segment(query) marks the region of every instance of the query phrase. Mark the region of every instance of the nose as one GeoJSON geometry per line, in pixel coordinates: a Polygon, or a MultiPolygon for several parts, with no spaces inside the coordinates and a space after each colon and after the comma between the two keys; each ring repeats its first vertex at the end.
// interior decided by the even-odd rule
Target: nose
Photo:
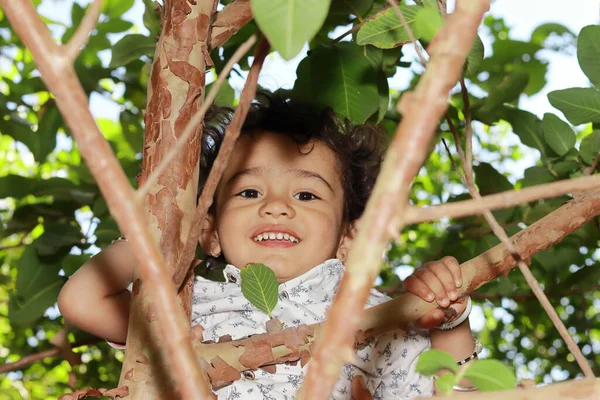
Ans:
{"type": "Polygon", "coordinates": [[[293,207],[288,202],[284,195],[278,195],[272,194],[266,197],[265,195],[265,200],[261,207],[259,211],[261,217],[276,217],[285,216],[292,219],[295,215],[295,211],[293,207]]]}

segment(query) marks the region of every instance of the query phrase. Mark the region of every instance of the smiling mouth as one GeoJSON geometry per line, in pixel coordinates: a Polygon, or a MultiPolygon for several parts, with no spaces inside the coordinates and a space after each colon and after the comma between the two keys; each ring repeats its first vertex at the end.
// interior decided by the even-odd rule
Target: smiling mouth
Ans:
{"type": "Polygon", "coordinates": [[[287,233],[277,232],[265,232],[255,236],[253,239],[256,242],[261,244],[276,243],[281,243],[294,244],[299,243],[299,239],[287,233]]]}

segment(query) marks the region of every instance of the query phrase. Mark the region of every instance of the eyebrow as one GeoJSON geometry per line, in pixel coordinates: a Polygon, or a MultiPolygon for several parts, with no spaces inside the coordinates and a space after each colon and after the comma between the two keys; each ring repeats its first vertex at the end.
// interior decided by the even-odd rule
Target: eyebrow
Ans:
{"type": "Polygon", "coordinates": [[[315,172],[301,169],[291,169],[287,171],[290,172],[299,177],[306,178],[310,178],[317,179],[324,183],[333,193],[335,191],[334,190],[330,183],[322,176],[319,174],[315,172]]]}
{"type": "MultiPolygon", "coordinates": [[[[321,175],[315,172],[307,170],[301,169],[291,169],[285,172],[290,172],[298,177],[305,178],[317,179],[323,183],[328,187],[330,191],[334,192],[334,190],[330,183],[321,175]]],[[[228,179],[226,186],[230,185],[235,181],[239,179],[244,176],[256,176],[260,175],[264,172],[264,168],[260,167],[252,167],[243,169],[237,172],[228,179]]]]}

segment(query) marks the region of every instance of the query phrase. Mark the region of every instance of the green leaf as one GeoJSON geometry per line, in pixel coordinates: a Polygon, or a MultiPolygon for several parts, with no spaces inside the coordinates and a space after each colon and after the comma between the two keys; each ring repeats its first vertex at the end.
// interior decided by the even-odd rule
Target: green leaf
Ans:
{"type": "Polygon", "coordinates": [[[476,74],[479,70],[484,57],[484,45],[479,35],[476,35],[474,42],[467,57],[465,71],[465,75],[470,76],[476,74]]]}
{"type": "Polygon", "coordinates": [[[131,148],[135,153],[141,153],[143,145],[144,134],[144,130],[141,122],[141,118],[134,114],[129,110],[125,110],[121,112],[119,120],[120,120],[121,128],[126,140],[131,148]]]}
{"type": "Polygon", "coordinates": [[[590,134],[583,139],[580,148],[580,156],[588,165],[592,164],[595,157],[600,151],[600,130],[595,130],[590,134]]]}
{"type": "Polygon", "coordinates": [[[299,64],[297,71],[298,77],[293,88],[293,97],[321,106],[331,106],[335,112],[350,119],[353,123],[363,123],[379,109],[380,99],[377,83],[377,75],[370,62],[364,55],[362,48],[351,43],[346,42],[320,47],[315,50],[299,64]]]}
{"type": "Polygon", "coordinates": [[[298,54],[305,43],[313,38],[322,26],[327,16],[331,0],[251,0],[252,13],[259,27],[268,39],[273,48],[279,52],[285,60],[289,60],[298,54]]]}
{"type": "Polygon", "coordinates": [[[574,39],[576,36],[572,31],[563,25],[556,23],[546,23],[541,25],[540,25],[532,32],[531,37],[531,42],[538,45],[543,45],[546,40],[550,35],[554,34],[560,36],[568,36],[574,39]]]}
{"type": "Polygon", "coordinates": [[[101,10],[106,15],[111,18],[115,18],[120,17],[124,13],[130,9],[134,4],[135,0],[104,0],[101,10]]]}
{"type": "Polygon", "coordinates": [[[489,360],[478,360],[474,362],[466,364],[464,374],[464,378],[469,380],[482,391],[492,391],[513,389],[516,385],[516,378],[514,373],[511,369],[501,362],[497,360],[489,360]]]}
{"type": "Polygon", "coordinates": [[[487,111],[491,110],[505,103],[510,102],[518,98],[521,93],[522,93],[527,85],[529,78],[529,74],[521,71],[515,71],[505,77],[495,88],[491,90],[482,108],[487,111]]]}
{"type": "Polygon", "coordinates": [[[594,88],[571,88],[548,93],[548,99],[553,106],[563,112],[568,120],[573,125],[579,125],[585,123],[600,123],[600,92],[594,88]]]}
{"type": "Polygon", "coordinates": [[[523,187],[528,187],[542,184],[552,182],[554,181],[554,176],[549,172],[547,168],[540,166],[535,166],[529,168],[525,170],[523,182],[523,187]]]}
{"type": "MultiPolygon", "coordinates": [[[[233,107],[235,99],[235,92],[227,80],[225,80],[219,89],[215,99],[214,104],[218,106],[233,107]]],[[[206,86],[206,93],[208,94],[212,87],[213,83],[206,86]]]]}
{"type": "Polygon", "coordinates": [[[577,44],[577,55],[579,64],[582,70],[592,83],[593,84],[598,87],[600,84],[600,25],[591,25],[583,28],[580,32],[577,44]]]}
{"type": "Polygon", "coordinates": [[[456,375],[449,373],[443,375],[436,378],[435,380],[435,384],[438,390],[439,391],[447,395],[452,394],[454,390],[453,387],[456,383],[456,375]]]}
{"type": "Polygon", "coordinates": [[[49,113],[46,118],[42,117],[37,131],[33,131],[31,125],[26,121],[19,119],[10,119],[6,120],[0,119],[0,133],[11,136],[15,140],[20,142],[27,146],[33,155],[36,161],[40,163],[44,162],[47,156],[56,147],[56,130],[52,132],[60,123],[60,116],[57,110],[48,109],[49,113]],[[42,122],[46,122],[48,125],[42,125],[42,122]]]}
{"type": "Polygon", "coordinates": [[[143,0],[144,2],[145,8],[143,16],[143,21],[144,25],[150,32],[150,36],[154,37],[160,34],[160,14],[157,10],[158,4],[153,0],[143,0]]]}
{"type": "Polygon", "coordinates": [[[114,45],[112,51],[112,58],[110,64],[111,69],[119,66],[123,66],[143,56],[146,56],[152,58],[154,54],[157,41],[152,37],[150,37],[139,34],[130,34],[125,36],[114,45]]]}
{"type": "Polygon", "coordinates": [[[488,163],[480,163],[479,165],[472,167],[476,175],[476,183],[482,195],[487,195],[505,191],[512,190],[513,186],[504,175],[501,174],[488,163]]]}
{"type": "Polygon", "coordinates": [[[0,178],[0,199],[10,197],[17,198],[21,198],[32,193],[35,187],[35,180],[20,176],[16,175],[8,175],[0,178]]]}
{"type": "Polygon", "coordinates": [[[437,7],[429,7],[419,8],[415,18],[415,28],[416,34],[427,42],[431,42],[444,24],[444,21],[437,7]]]}
{"type": "Polygon", "coordinates": [[[416,371],[426,376],[431,376],[443,370],[448,370],[456,373],[457,367],[456,360],[449,354],[435,349],[431,349],[422,353],[419,357],[416,366],[416,371]]]}
{"type": "MultiPolygon", "coordinates": [[[[396,47],[410,41],[408,34],[403,27],[401,22],[394,10],[391,8],[385,12],[370,20],[365,22],[358,32],[357,37],[357,44],[362,45],[371,44],[377,47],[387,49],[396,47]]],[[[419,7],[415,6],[399,6],[406,19],[409,26],[415,35],[415,39],[419,39],[418,32],[415,32],[416,17],[419,7]]]]}
{"type": "Polygon", "coordinates": [[[54,224],[46,225],[44,233],[33,243],[37,251],[40,256],[45,256],[64,255],[61,253],[68,253],[74,245],[81,244],[84,238],[80,229],[70,224],[64,223],[58,223],[54,224]]]}
{"type": "Polygon", "coordinates": [[[133,27],[133,22],[127,21],[121,19],[115,18],[116,19],[111,19],[107,21],[99,22],[96,26],[97,31],[102,34],[111,33],[119,33],[124,32],[128,30],[133,27]]]}
{"type": "Polygon", "coordinates": [[[47,309],[56,303],[58,296],[63,285],[63,280],[58,275],[55,281],[41,289],[32,296],[27,298],[18,297],[14,292],[9,302],[8,316],[11,322],[17,325],[27,325],[36,321],[44,312],[47,309]]]}
{"type": "Polygon", "coordinates": [[[557,116],[550,113],[545,113],[543,120],[543,135],[546,142],[552,150],[561,156],[567,153],[575,145],[576,139],[575,133],[571,127],[557,116]]]}
{"type": "Polygon", "coordinates": [[[542,123],[537,116],[529,112],[517,109],[506,107],[500,111],[501,117],[510,123],[514,133],[518,136],[524,145],[537,149],[541,152],[542,157],[546,157],[548,152],[547,147],[543,138],[542,123]]]}
{"type": "Polygon", "coordinates": [[[251,303],[260,310],[266,313],[271,317],[271,313],[277,303],[278,297],[278,282],[274,272],[269,268],[263,264],[249,264],[241,270],[241,289],[244,296],[251,303]]]}

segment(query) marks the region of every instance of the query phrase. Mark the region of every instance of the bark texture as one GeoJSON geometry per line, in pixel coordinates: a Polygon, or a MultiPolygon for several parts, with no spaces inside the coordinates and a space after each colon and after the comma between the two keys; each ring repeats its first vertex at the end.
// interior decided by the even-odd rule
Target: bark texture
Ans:
{"type": "MultiPolygon", "coordinates": [[[[143,151],[142,171],[139,184],[141,185],[174,145],[193,115],[201,106],[204,94],[206,67],[212,65],[208,51],[208,42],[210,35],[211,18],[216,10],[217,0],[192,1],[188,0],[165,1],[162,18],[162,30],[156,50],[148,92],[148,104],[145,117],[146,129],[143,151]]],[[[175,159],[148,190],[144,203],[151,232],[163,255],[171,277],[177,265],[177,259],[183,248],[190,230],[195,208],[198,180],[198,162],[200,149],[201,129],[201,124],[186,145],[177,155],[175,159]]],[[[119,386],[128,386],[131,399],[142,399],[176,398],[180,395],[165,369],[168,364],[163,361],[159,347],[155,307],[152,303],[152,293],[135,272],[126,353],[119,386]]],[[[191,312],[191,281],[179,294],[180,303],[188,320],[191,312]]]]}

